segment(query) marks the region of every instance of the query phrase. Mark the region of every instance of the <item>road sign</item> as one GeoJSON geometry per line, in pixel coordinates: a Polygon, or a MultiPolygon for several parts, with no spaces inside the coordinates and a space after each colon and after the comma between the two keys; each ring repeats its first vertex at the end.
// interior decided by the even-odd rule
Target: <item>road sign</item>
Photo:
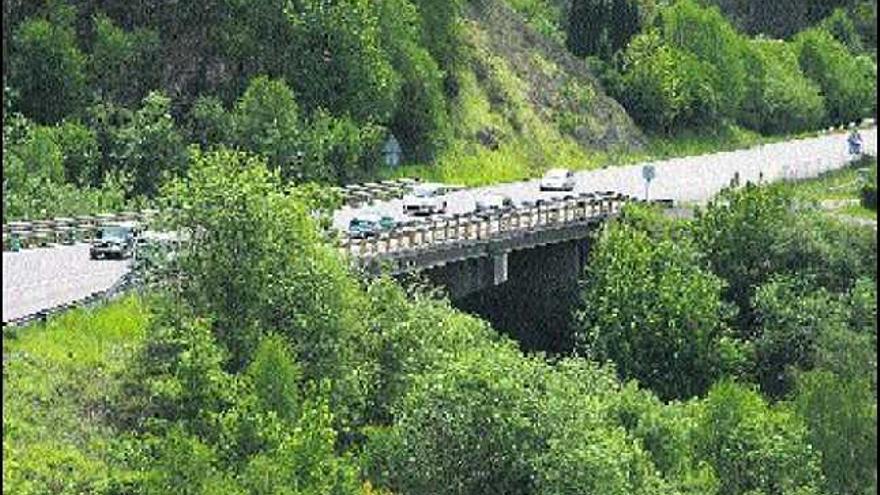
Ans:
{"type": "Polygon", "coordinates": [[[652,181],[656,175],[656,171],[654,165],[645,165],[642,170],[642,175],[645,180],[645,200],[647,201],[649,198],[649,186],[652,181]]]}

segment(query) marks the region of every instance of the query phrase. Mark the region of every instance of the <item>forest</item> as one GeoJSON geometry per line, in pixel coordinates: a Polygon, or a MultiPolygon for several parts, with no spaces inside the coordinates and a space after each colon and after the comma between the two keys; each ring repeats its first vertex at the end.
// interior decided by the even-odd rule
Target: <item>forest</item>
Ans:
{"type": "MultiPolygon", "coordinates": [[[[558,112],[551,122],[539,120],[509,61],[488,57],[474,20],[483,7],[517,15],[530,32],[579,58],[597,86],[568,86],[562,92],[588,106],[610,105],[601,90],[622,107],[648,141],[733,128],[763,135],[794,135],[876,114],[876,2],[804,2],[800,15],[774,15],[752,0],[603,1],[377,0],[209,1],[195,3],[4,0],[4,220],[159,205],[165,228],[192,234],[184,249],[161,266],[157,282],[96,310],[74,310],[44,324],[3,331],[3,494],[141,494],[870,495],[877,491],[877,232],[831,215],[791,184],[749,184],[726,190],[688,219],[672,219],[650,206],[634,204],[596,232],[563,350],[533,353],[487,322],[457,309],[428,282],[359,277],[328,240],[323,224],[339,203],[323,186],[382,176],[378,147],[390,131],[401,140],[414,167],[444,166],[444,156],[505,160],[538,143],[549,153],[585,147],[574,140],[588,114],[558,112]],[[482,112],[510,142],[491,151],[464,117],[482,112]]],[[[876,188],[864,187],[865,206],[876,210],[876,188]]],[[[876,182],[876,158],[854,165],[867,168],[876,182]]]]}

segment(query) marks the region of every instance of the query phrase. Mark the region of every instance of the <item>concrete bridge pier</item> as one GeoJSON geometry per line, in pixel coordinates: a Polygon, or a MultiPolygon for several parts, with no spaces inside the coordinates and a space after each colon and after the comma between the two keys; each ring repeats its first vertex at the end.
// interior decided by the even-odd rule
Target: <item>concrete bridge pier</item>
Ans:
{"type": "Polygon", "coordinates": [[[460,309],[480,316],[521,343],[523,349],[556,352],[564,352],[571,347],[572,314],[579,300],[579,278],[587,263],[590,245],[588,238],[509,253],[508,259],[508,280],[504,283],[493,285],[487,284],[481,288],[466,292],[450,293],[454,305],[460,309]]]}
{"type": "Polygon", "coordinates": [[[509,253],[505,252],[498,252],[486,257],[475,258],[458,261],[424,271],[428,279],[438,285],[445,287],[451,300],[459,300],[479,291],[506,283],[509,277],[508,261],[509,253]]]}

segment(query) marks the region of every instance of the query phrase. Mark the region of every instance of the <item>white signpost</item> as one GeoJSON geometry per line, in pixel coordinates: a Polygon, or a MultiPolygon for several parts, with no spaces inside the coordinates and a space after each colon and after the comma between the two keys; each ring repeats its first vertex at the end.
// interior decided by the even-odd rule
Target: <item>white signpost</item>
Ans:
{"type": "Polygon", "coordinates": [[[642,170],[642,175],[645,181],[645,201],[649,200],[649,188],[650,184],[656,176],[656,171],[654,165],[645,165],[642,170]]]}

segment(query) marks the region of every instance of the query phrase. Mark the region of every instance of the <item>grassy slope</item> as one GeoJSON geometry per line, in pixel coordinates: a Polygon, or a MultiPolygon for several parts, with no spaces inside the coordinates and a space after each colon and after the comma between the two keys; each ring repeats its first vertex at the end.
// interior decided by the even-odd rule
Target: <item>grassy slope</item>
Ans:
{"type": "Polygon", "coordinates": [[[877,167],[876,157],[866,162],[860,162],[850,167],[826,173],[816,179],[808,180],[792,183],[789,187],[798,195],[808,200],[826,203],[826,208],[835,214],[839,214],[877,221],[877,212],[866,208],[858,204],[846,204],[859,202],[862,182],[861,174],[859,170],[866,167],[877,167]]]}
{"type": "Polygon", "coordinates": [[[451,110],[455,129],[453,144],[432,164],[413,165],[383,172],[382,178],[405,176],[473,186],[521,180],[538,176],[549,168],[562,167],[579,170],[637,163],[644,161],[733,150],[813,134],[767,136],[733,125],[709,132],[686,131],[674,136],[643,135],[618,103],[608,97],[584,64],[564,48],[560,26],[564,24],[568,1],[562,0],[471,0],[463,32],[467,57],[458,72],[459,92],[451,110]]]}
{"type": "Polygon", "coordinates": [[[17,494],[38,493],[47,487],[57,488],[56,493],[80,493],[97,480],[105,478],[111,466],[108,447],[116,432],[105,419],[106,403],[114,387],[116,374],[123,369],[133,352],[143,340],[147,317],[146,308],[138,298],[130,297],[92,312],[81,310],[69,312],[47,323],[4,332],[3,341],[3,450],[4,454],[3,493],[17,494]]]}
{"type": "Polygon", "coordinates": [[[457,70],[458,92],[451,109],[454,125],[454,141],[433,165],[413,166],[389,172],[389,176],[407,175],[472,185],[517,180],[537,175],[548,168],[559,166],[579,169],[599,166],[611,156],[623,153],[640,153],[647,140],[619,104],[607,96],[582,61],[569,54],[561,44],[546,37],[528,26],[520,15],[500,0],[474,0],[469,2],[463,29],[465,58],[457,70]]]}

